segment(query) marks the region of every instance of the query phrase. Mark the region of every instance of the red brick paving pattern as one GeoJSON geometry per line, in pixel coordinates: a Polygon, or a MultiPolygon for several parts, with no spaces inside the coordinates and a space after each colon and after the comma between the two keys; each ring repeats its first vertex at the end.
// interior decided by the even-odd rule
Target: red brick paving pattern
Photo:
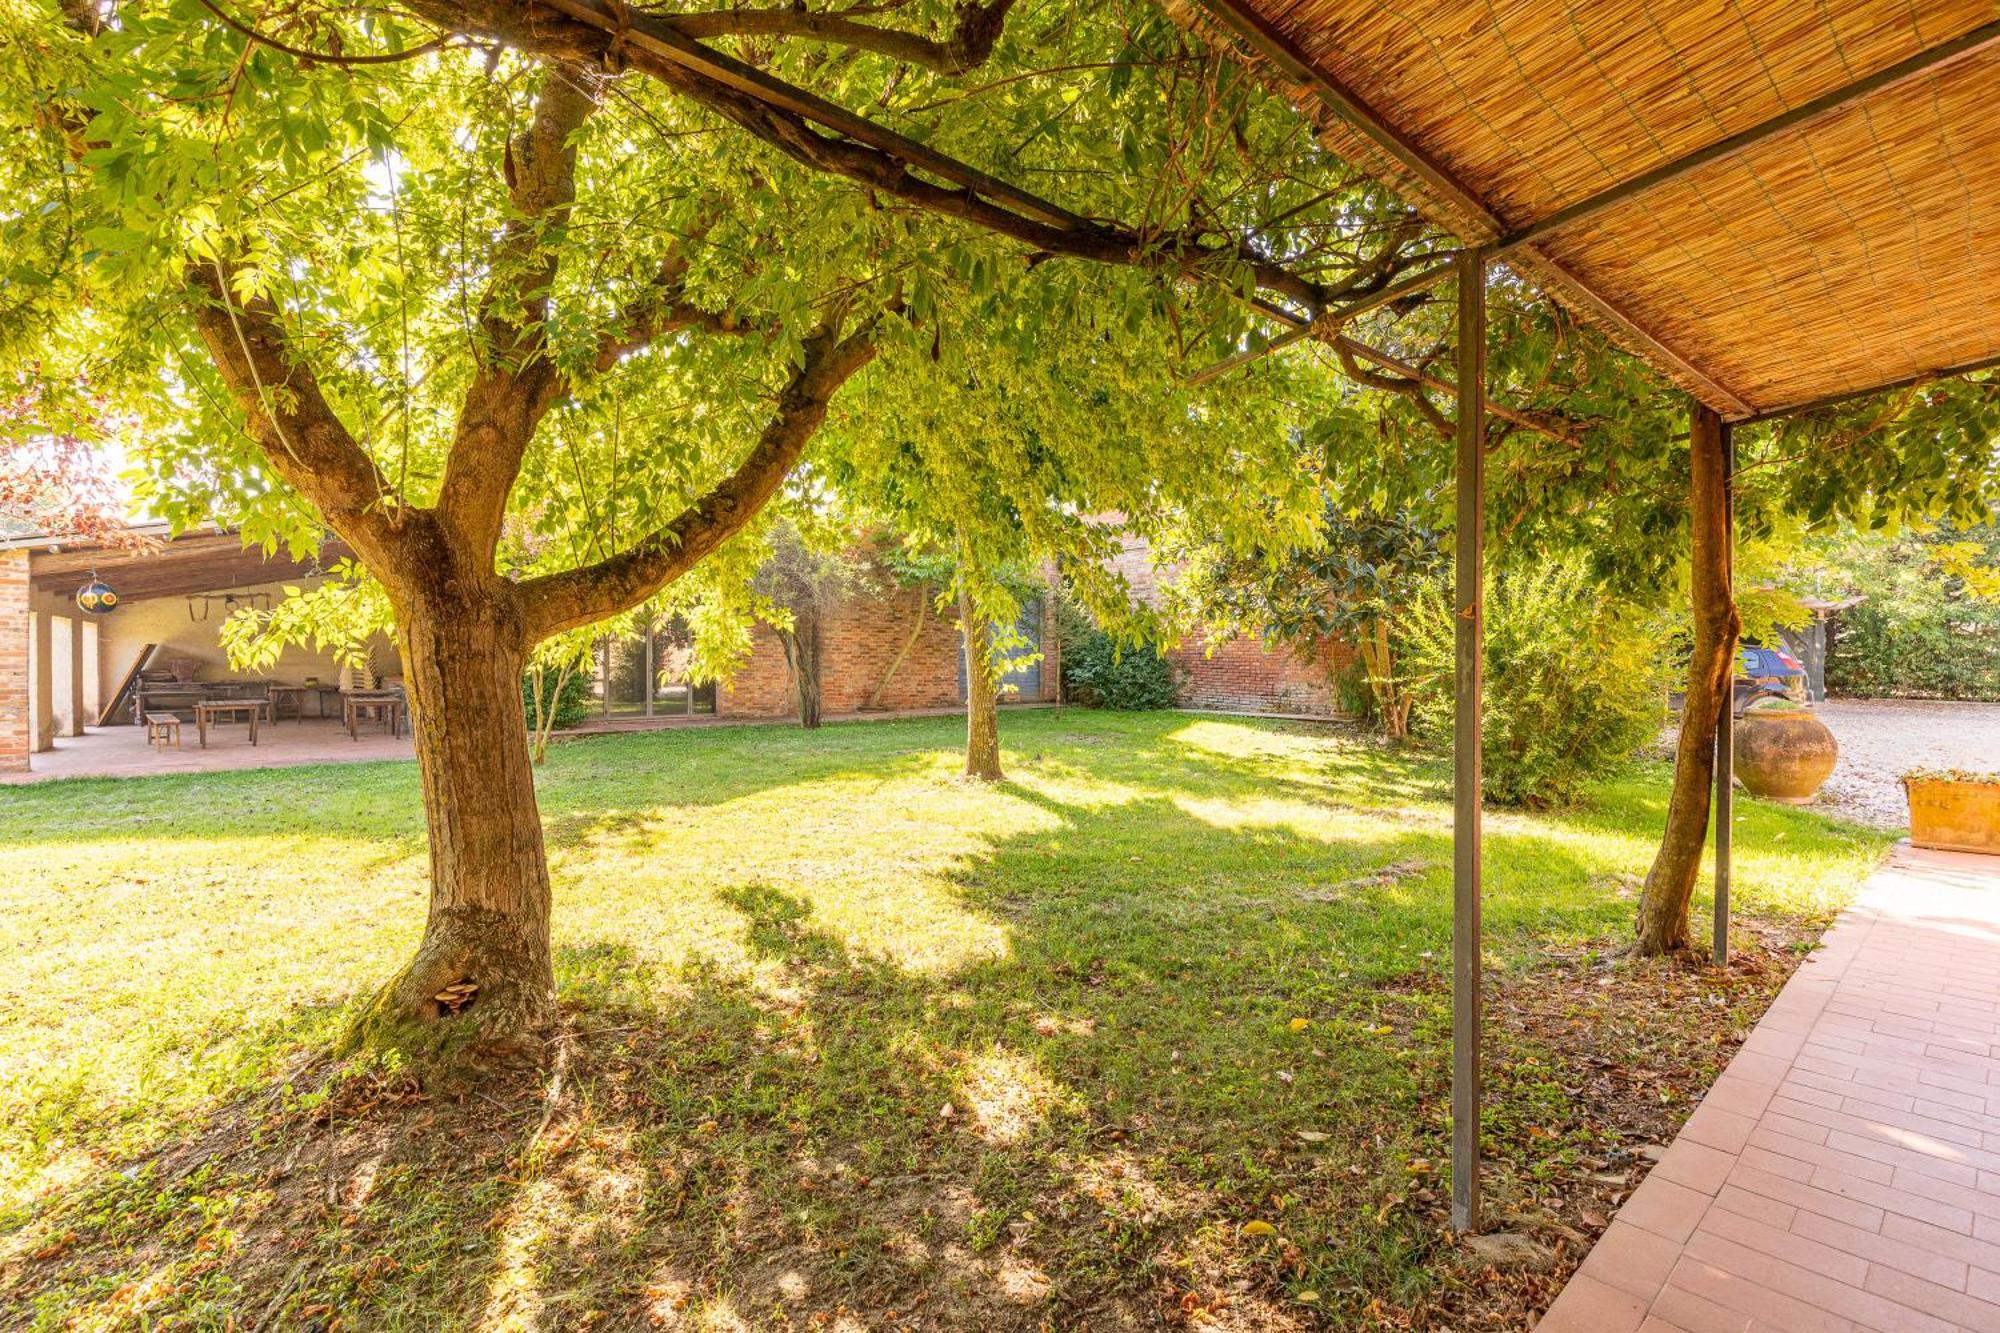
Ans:
{"type": "Polygon", "coordinates": [[[1543,1321],[1537,1333],[2000,1333],[2000,858],[1902,849],[1828,934],[1822,948],[1795,974],[1654,1171],[1627,1202],[1543,1321]]]}

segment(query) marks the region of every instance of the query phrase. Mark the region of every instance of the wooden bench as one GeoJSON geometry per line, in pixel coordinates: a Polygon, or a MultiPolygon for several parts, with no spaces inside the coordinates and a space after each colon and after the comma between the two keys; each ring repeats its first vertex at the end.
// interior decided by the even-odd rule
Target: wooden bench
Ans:
{"type": "Polygon", "coordinates": [[[181,721],[175,714],[149,712],[144,715],[148,743],[155,748],[161,748],[170,740],[177,747],[181,745],[180,735],[181,721]]]}

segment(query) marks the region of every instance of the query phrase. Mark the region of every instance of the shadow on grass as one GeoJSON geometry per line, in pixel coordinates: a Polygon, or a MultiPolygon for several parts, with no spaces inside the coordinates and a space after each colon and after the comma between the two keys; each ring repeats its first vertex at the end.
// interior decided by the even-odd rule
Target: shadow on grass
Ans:
{"type": "MultiPolygon", "coordinates": [[[[277,1327],[777,1328],[1136,1329],[1183,1321],[1259,1331],[1356,1326],[1371,1305],[1418,1328],[1446,1319],[1466,1292],[1436,1240],[1442,1211],[1429,1182],[1445,1155],[1449,832],[1436,810],[1408,808],[1435,775],[1391,755],[1351,761],[1385,767],[1383,807],[1343,799],[1341,783],[1208,747],[1198,722],[1094,723],[1086,747],[1049,722],[1014,732],[1026,776],[987,797],[1036,807],[1033,829],[985,840],[947,866],[946,891],[1002,926],[998,948],[942,969],[912,965],[892,915],[838,928],[812,875],[716,890],[733,947],[668,968],[628,939],[569,940],[557,962],[574,1041],[553,1073],[423,1088],[392,1064],[340,1071],[312,1061],[242,1098],[203,1108],[142,1158],[80,1163],[0,1236],[0,1302],[53,1323],[150,1319],[277,1327]],[[1120,790],[1117,800],[1064,799],[1073,771],[1120,790]],[[1338,813],[1306,832],[1286,802],[1338,813]]],[[[790,732],[686,748],[592,740],[551,771],[552,842],[606,839],[663,804],[695,805],[819,784],[826,802],[852,799],[846,788],[939,766],[943,728],[872,723],[820,751],[790,732]]],[[[1494,834],[1488,945],[1504,963],[1530,935],[1599,933],[1630,909],[1599,891],[1567,825],[1494,834]]],[[[1516,1182],[1599,1131],[1567,1092],[1591,1072],[1559,1068],[1538,1039],[1501,1032],[1494,1045],[1493,1201],[1514,1206],[1516,1182]]]]}
{"type": "Polygon", "coordinates": [[[559,1083],[506,1079],[459,1091],[421,1087],[391,1066],[333,1076],[323,1065],[207,1112],[141,1164],[114,1163],[54,1189],[0,1252],[0,1294],[63,1318],[124,1308],[207,1320],[266,1309],[286,1327],[344,1326],[729,1327],[852,1313],[873,1327],[892,1309],[917,1329],[1144,1328],[1206,1308],[1228,1327],[1292,1330],[1357,1316],[1370,1299],[1413,1310],[1441,1297],[1432,1218],[1410,1172],[1442,1155],[1446,841],[1388,818],[1358,823],[1349,837],[1306,836],[1283,822],[1225,828],[1165,796],[1079,807],[1014,784],[993,798],[1031,800],[1058,821],[963,859],[953,877],[963,900],[1005,919],[1007,949],[941,974],[902,967],[893,938],[853,940],[822,925],[810,892],[748,882],[723,891],[752,964],[732,971],[703,960],[666,972],[619,940],[571,943],[558,966],[577,1041],[559,1083]],[[1277,1236],[1243,1235],[1248,1221],[1270,1221],[1277,1236]]]}

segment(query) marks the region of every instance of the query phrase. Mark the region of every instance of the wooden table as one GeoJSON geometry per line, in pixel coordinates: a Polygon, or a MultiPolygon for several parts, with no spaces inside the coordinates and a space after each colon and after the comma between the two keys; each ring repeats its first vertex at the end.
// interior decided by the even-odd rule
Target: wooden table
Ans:
{"type": "Polygon", "coordinates": [[[406,700],[400,693],[384,692],[347,693],[343,695],[344,720],[352,740],[358,741],[359,724],[365,717],[377,720],[395,737],[401,737],[406,713],[406,700]]]}
{"type": "Polygon", "coordinates": [[[207,748],[207,737],[210,725],[240,717],[247,719],[249,740],[254,747],[258,742],[259,724],[269,706],[269,700],[245,698],[201,700],[194,705],[200,748],[207,748]]]}
{"type": "Polygon", "coordinates": [[[316,708],[315,717],[321,719],[327,718],[326,695],[339,692],[326,686],[272,684],[267,687],[272,706],[268,719],[274,723],[279,720],[282,708],[288,701],[294,708],[294,720],[301,723],[305,720],[304,701],[308,696],[314,699],[316,708]]]}

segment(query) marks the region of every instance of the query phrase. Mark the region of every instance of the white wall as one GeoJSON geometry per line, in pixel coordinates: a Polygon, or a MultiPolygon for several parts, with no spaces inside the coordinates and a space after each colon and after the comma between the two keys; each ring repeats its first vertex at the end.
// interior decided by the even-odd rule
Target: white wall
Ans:
{"type": "MultiPolygon", "coordinates": [[[[227,610],[219,600],[209,603],[207,621],[193,619],[187,597],[178,596],[125,602],[109,616],[96,618],[98,678],[101,697],[108,699],[148,642],[161,645],[152,662],[159,667],[167,657],[191,657],[202,663],[195,678],[204,681],[255,678],[297,685],[313,675],[329,686],[341,683],[342,669],[333,655],[294,645],[285,647],[277,663],[264,672],[239,672],[229,667],[218,635],[227,610]]],[[[402,674],[393,640],[379,635],[370,645],[377,671],[388,677],[402,674]]],[[[295,579],[233,590],[240,598],[251,592],[269,593],[273,605],[284,597],[284,587],[311,587],[315,580],[295,579]]],[[[199,598],[192,614],[201,615],[199,598]]]]}
{"type": "Polygon", "coordinates": [[[72,715],[71,678],[71,637],[70,622],[75,617],[56,617],[52,629],[52,710],[58,735],[74,735],[74,721],[72,715]]]}

